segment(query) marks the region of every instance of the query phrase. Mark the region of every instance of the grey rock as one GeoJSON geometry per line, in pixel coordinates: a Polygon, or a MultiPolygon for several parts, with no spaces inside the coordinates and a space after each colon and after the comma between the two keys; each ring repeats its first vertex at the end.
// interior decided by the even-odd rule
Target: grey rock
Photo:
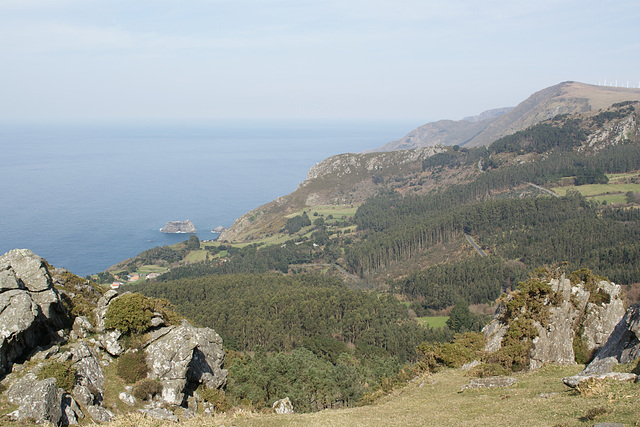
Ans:
{"type": "Polygon", "coordinates": [[[607,341],[584,371],[584,373],[601,373],[610,371],[613,365],[620,363],[629,363],[640,357],[640,304],[636,304],[628,309],[623,317],[614,328],[607,341]]]}
{"type": "Polygon", "coordinates": [[[80,408],[77,403],[69,394],[65,393],[62,398],[62,414],[61,425],[73,425],[78,424],[78,419],[84,418],[84,414],[80,408]]]}
{"type": "Polygon", "coordinates": [[[491,377],[481,378],[475,379],[471,379],[470,382],[462,387],[462,390],[481,388],[507,387],[517,383],[518,381],[517,379],[512,377],[498,376],[491,377]]]}
{"type": "Polygon", "coordinates": [[[94,329],[89,320],[84,316],[77,316],[74,321],[72,328],[73,332],[80,338],[87,338],[90,334],[94,332],[94,329]]]}
{"type": "Polygon", "coordinates": [[[151,326],[155,328],[166,325],[165,324],[165,322],[163,318],[161,317],[153,317],[151,320],[151,326]]]}
{"type": "Polygon", "coordinates": [[[129,406],[133,406],[137,403],[135,397],[130,394],[126,392],[120,392],[119,395],[119,399],[123,402],[129,406]]]}
{"type": "Polygon", "coordinates": [[[294,409],[289,397],[285,397],[284,399],[277,400],[277,401],[273,403],[272,407],[277,414],[287,414],[294,413],[294,409]]]}
{"type": "Polygon", "coordinates": [[[145,348],[147,362],[150,369],[149,378],[162,380],[164,386],[162,396],[165,403],[176,405],[182,405],[185,398],[184,391],[188,384],[193,385],[204,384],[209,388],[220,388],[226,383],[227,371],[221,368],[224,360],[224,352],[222,348],[222,340],[214,330],[207,328],[195,328],[188,321],[184,321],[177,327],[163,328],[156,333],[145,348]]]}
{"type": "Polygon", "coordinates": [[[113,330],[115,331],[110,331],[103,334],[99,337],[99,342],[106,352],[113,356],[118,356],[122,354],[124,350],[121,346],[118,341],[122,333],[118,330],[113,330]]]}
{"type": "Polygon", "coordinates": [[[608,372],[609,373],[595,374],[589,374],[583,375],[579,374],[571,377],[566,377],[562,380],[564,384],[570,387],[574,388],[578,386],[581,382],[588,380],[605,380],[628,381],[634,381],[638,378],[636,374],[630,373],[608,372]]]}
{"type": "Polygon", "coordinates": [[[0,257],[0,269],[5,270],[12,269],[16,278],[22,282],[27,290],[34,292],[46,291],[52,287],[52,281],[43,259],[27,249],[15,249],[8,252],[0,257]]]}
{"type": "Polygon", "coordinates": [[[640,303],[628,308],[622,319],[618,322],[604,345],[596,354],[594,358],[584,370],[575,376],[564,378],[562,382],[571,387],[575,387],[581,381],[587,378],[596,376],[599,374],[607,374],[612,372],[614,366],[620,363],[629,363],[635,361],[640,355],[640,303]]]}
{"type": "Polygon", "coordinates": [[[179,421],[177,416],[172,412],[167,409],[163,408],[154,408],[152,409],[141,409],[140,411],[150,418],[157,420],[177,422],[179,421]]]}
{"type": "Polygon", "coordinates": [[[198,412],[198,402],[196,397],[194,396],[188,396],[187,401],[187,408],[196,413],[198,412]]]}
{"type": "Polygon", "coordinates": [[[115,417],[113,413],[107,409],[101,406],[87,406],[86,409],[87,412],[92,419],[97,422],[105,423],[113,421],[115,417]]]}
{"type": "Polygon", "coordinates": [[[58,353],[59,349],[59,345],[52,345],[43,350],[39,347],[35,348],[35,353],[28,359],[32,360],[36,360],[43,361],[50,358],[54,355],[58,353]]]}
{"type": "Polygon", "coordinates": [[[0,265],[0,282],[0,292],[4,292],[10,290],[24,289],[24,285],[17,279],[14,271],[7,265],[0,265]]]}
{"type": "Polygon", "coordinates": [[[13,362],[27,356],[36,347],[61,338],[64,334],[55,333],[63,327],[66,319],[57,291],[53,287],[53,283],[44,260],[28,250],[17,249],[0,256],[0,374],[5,373],[13,362]]]}
{"type": "Polygon", "coordinates": [[[10,414],[11,419],[21,421],[30,418],[34,419],[37,423],[50,422],[54,424],[59,424],[62,417],[62,396],[65,393],[56,386],[56,380],[52,377],[39,382],[34,374],[30,373],[17,380],[7,390],[6,395],[10,403],[19,405],[18,409],[10,414]]]}
{"type": "Polygon", "coordinates": [[[75,385],[75,386],[72,392],[73,396],[77,402],[85,406],[90,406],[94,404],[95,396],[91,392],[87,386],[79,385],[75,385]]]}
{"type": "Polygon", "coordinates": [[[77,382],[90,390],[96,399],[101,401],[104,383],[104,373],[97,357],[97,353],[84,342],[77,342],[70,350],[72,357],[73,366],[76,368],[78,377],[77,382]]]}
{"type": "Polygon", "coordinates": [[[585,310],[586,316],[583,324],[584,330],[583,337],[589,350],[599,349],[605,345],[612,332],[625,314],[624,302],[621,296],[621,290],[620,286],[602,280],[597,286],[610,295],[612,301],[608,304],[598,304],[588,303],[585,310]]]}

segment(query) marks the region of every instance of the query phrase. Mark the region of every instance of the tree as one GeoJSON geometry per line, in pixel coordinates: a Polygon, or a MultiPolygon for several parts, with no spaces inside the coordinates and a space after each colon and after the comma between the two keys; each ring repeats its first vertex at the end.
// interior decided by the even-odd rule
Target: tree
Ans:
{"type": "Polygon", "coordinates": [[[458,302],[454,307],[451,312],[450,316],[446,323],[449,328],[456,332],[466,332],[471,330],[474,322],[474,315],[470,312],[467,304],[463,302],[458,302]]]}
{"type": "Polygon", "coordinates": [[[193,234],[192,234],[186,242],[186,248],[189,250],[196,250],[200,249],[200,241],[197,235],[193,234]]]}

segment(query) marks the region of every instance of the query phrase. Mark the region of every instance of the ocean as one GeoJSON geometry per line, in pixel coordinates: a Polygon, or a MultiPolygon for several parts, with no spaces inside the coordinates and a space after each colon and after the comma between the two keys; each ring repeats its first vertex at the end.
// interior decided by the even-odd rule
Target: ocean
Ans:
{"type": "Polygon", "coordinates": [[[219,225],[227,227],[239,216],[261,205],[295,190],[311,166],[332,155],[349,152],[359,152],[374,148],[401,137],[420,124],[414,122],[346,121],[213,121],[209,122],[184,122],[96,124],[0,124],[0,254],[15,248],[28,248],[57,267],[63,267],[81,276],[96,273],[152,247],[176,243],[187,239],[188,235],[160,233],[159,229],[168,221],[190,219],[194,224],[202,241],[218,237],[210,230],[219,225]]]}

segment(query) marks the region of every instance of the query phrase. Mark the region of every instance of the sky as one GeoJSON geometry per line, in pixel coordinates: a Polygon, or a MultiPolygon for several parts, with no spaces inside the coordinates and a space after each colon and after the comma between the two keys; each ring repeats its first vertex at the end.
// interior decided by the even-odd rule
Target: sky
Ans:
{"type": "Polygon", "coordinates": [[[419,120],[458,119],[494,108],[516,105],[536,91],[567,80],[596,84],[640,85],[640,5],[634,0],[599,1],[587,0],[484,1],[373,0],[0,0],[0,121],[196,119],[338,119],[419,120]]]}

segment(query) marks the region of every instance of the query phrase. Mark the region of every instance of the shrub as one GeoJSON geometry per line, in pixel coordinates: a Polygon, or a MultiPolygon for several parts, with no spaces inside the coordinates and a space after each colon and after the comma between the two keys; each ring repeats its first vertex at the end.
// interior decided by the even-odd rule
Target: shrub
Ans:
{"type": "Polygon", "coordinates": [[[118,358],[117,371],[117,375],[128,383],[134,383],[145,378],[148,372],[148,368],[145,357],[144,352],[130,352],[122,355],[118,358]]]}
{"type": "Polygon", "coordinates": [[[41,380],[48,378],[55,378],[57,387],[61,388],[69,392],[72,390],[75,384],[77,372],[76,368],[72,366],[71,361],[59,362],[54,361],[41,368],[38,374],[38,379],[41,380]]]}
{"type": "Polygon", "coordinates": [[[230,409],[231,406],[226,397],[223,391],[213,388],[203,388],[199,393],[203,400],[213,405],[216,412],[224,412],[230,409]]]}
{"type": "Polygon", "coordinates": [[[149,298],[137,293],[123,295],[110,303],[105,316],[105,327],[108,329],[119,329],[123,334],[139,333],[143,333],[151,327],[151,320],[153,317],[153,305],[149,298]]]}
{"type": "Polygon", "coordinates": [[[136,399],[143,400],[148,400],[152,399],[156,395],[162,393],[163,387],[162,383],[158,381],[151,379],[145,378],[136,382],[133,388],[133,394],[136,399]]]}
{"type": "Polygon", "coordinates": [[[482,333],[470,333],[456,334],[452,342],[440,344],[421,344],[417,349],[422,357],[419,363],[422,368],[429,371],[436,371],[440,366],[453,367],[458,368],[467,363],[479,358],[482,350],[485,344],[485,339],[482,333]]]}

